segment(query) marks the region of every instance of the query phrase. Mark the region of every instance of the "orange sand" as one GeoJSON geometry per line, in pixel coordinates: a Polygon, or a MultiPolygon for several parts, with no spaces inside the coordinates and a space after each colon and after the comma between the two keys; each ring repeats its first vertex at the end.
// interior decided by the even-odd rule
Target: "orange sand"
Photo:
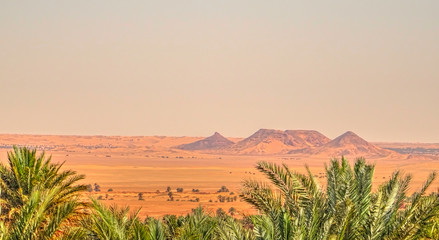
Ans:
{"type": "MultiPolygon", "coordinates": [[[[309,165],[313,173],[318,176],[324,172],[324,164],[328,162],[330,157],[323,154],[315,155],[240,155],[210,154],[173,149],[172,147],[202,139],[198,137],[119,137],[86,136],[0,135],[0,160],[5,163],[7,157],[6,152],[11,150],[10,146],[14,144],[31,146],[46,150],[47,154],[52,154],[54,162],[65,162],[65,167],[86,175],[85,184],[99,183],[102,192],[88,194],[94,197],[102,196],[104,203],[109,204],[127,205],[134,209],[141,208],[141,216],[161,216],[167,214],[184,215],[200,204],[212,211],[221,208],[227,212],[230,207],[234,207],[240,215],[256,212],[247,204],[239,200],[225,203],[216,202],[218,195],[229,196],[234,196],[238,195],[242,180],[246,178],[262,179],[262,177],[254,168],[255,163],[261,160],[287,164],[292,168],[298,171],[303,171],[305,163],[309,165]],[[167,201],[168,197],[165,191],[167,186],[171,186],[175,201],[167,201]],[[228,193],[217,193],[218,189],[224,185],[235,195],[228,193]],[[138,192],[142,192],[145,200],[138,201],[138,192]],[[183,193],[175,193],[178,187],[184,188],[183,193]],[[199,189],[201,193],[192,193],[191,189],[199,189]],[[195,202],[195,198],[199,198],[199,202],[195,202]],[[111,187],[113,192],[107,192],[111,187]]],[[[431,171],[439,169],[439,160],[433,156],[413,156],[409,158],[405,155],[395,154],[386,158],[367,159],[376,164],[376,168],[374,182],[376,186],[389,178],[392,172],[398,169],[414,175],[411,191],[418,190],[431,171]]],[[[438,189],[438,181],[433,186],[433,190],[438,189]]],[[[324,183],[324,177],[319,179],[324,183]]]]}

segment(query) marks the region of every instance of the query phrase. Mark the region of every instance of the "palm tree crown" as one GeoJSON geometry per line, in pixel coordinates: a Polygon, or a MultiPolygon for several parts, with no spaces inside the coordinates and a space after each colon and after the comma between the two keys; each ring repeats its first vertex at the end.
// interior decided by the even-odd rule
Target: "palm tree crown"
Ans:
{"type": "Polygon", "coordinates": [[[320,186],[318,182],[306,166],[306,174],[291,171],[286,164],[280,166],[272,163],[262,162],[257,163],[257,169],[270,179],[270,184],[247,179],[243,184],[242,198],[260,211],[263,215],[253,216],[254,229],[258,239],[372,239],[418,239],[422,234],[422,230],[439,212],[439,197],[436,193],[426,197],[425,193],[437,174],[432,173],[420,190],[409,197],[406,196],[411,177],[402,175],[399,171],[395,172],[389,180],[380,186],[377,191],[372,192],[372,182],[375,165],[367,164],[363,158],[357,159],[352,169],[346,158],[340,160],[332,160],[326,168],[327,183],[325,192],[320,186]]]}
{"type": "Polygon", "coordinates": [[[44,152],[37,157],[36,150],[31,150],[25,147],[18,148],[14,146],[13,151],[8,152],[8,165],[0,164],[0,187],[1,193],[0,198],[1,202],[0,217],[2,221],[0,228],[2,239],[45,239],[60,238],[68,236],[70,231],[77,223],[84,213],[83,211],[85,203],[79,200],[79,196],[86,189],[85,185],[77,184],[78,181],[84,178],[84,175],[79,175],[75,172],[70,170],[61,171],[62,164],[55,164],[51,163],[51,157],[46,158],[44,152]]]}

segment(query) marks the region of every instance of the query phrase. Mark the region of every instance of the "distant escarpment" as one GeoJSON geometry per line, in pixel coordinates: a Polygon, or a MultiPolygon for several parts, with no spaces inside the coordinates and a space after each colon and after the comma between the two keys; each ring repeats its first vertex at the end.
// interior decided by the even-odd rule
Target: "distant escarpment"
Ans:
{"type": "Polygon", "coordinates": [[[177,146],[176,148],[190,151],[194,150],[214,152],[220,154],[247,155],[264,155],[287,154],[296,154],[329,157],[351,156],[358,157],[384,157],[393,154],[397,154],[396,152],[386,149],[381,148],[368,142],[353,132],[349,131],[332,140],[315,130],[290,130],[260,129],[250,136],[242,140],[235,143],[224,137],[218,133],[204,139],[194,142],[177,146]]]}

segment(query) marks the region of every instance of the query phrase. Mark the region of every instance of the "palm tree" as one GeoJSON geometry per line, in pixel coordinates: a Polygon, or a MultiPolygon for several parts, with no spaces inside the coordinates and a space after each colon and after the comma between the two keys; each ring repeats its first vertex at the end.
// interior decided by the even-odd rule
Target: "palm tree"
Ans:
{"type": "Polygon", "coordinates": [[[164,231],[167,239],[174,239],[181,234],[183,225],[185,220],[186,219],[182,216],[177,217],[176,215],[165,215],[163,218],[163,222],[165,229],[164,231]]]}
{"type": "Polygon", "coordinates": [[[439,239],[439,216],[436,216],[430,220],[422,230],[422,235],[424,238],[422,239],[439,239]]]}
{"type": "Polygon", "coordinates": [[[243,183],[243,189],[241,197],[260,211],[262,215],[252,217],[255,233],[258,239],[403,239],[414,239],[420,237],[423,230],[439,212],[439,195],[424,196],[437,174],[432,173],[420,191],[407,198],[406,193],[410,182],[411,176],[404,176],[399,172],[395,172],[389,181],[380,186],[376,192],[372,192],[372,184],[374,165],[367,164],[364,159],[357,159],[352,170],[347,160],[343,157],[341,161],[334,160],[326,167],[327,181],[326,191],[322,190],[307,166],[307,174],[303,174],[292,171],[285,164],[281,166],[271,163],[259,162],[256,168],[268,177],[270,184],[248,180],[243,183]],[[406,202],[405,210],[400,208],[406,202]]]}
{"type": "Polygon", "coordinates": [[[193,209],[191,214],[188,214],[185,218],[181,228],[181,233],[177,239],[206,239],[217,239],[215,238],[217,231],[217,219],[216,219],[205,212],[203,208],[200,206],[195,209],[193,209]]]}
{"type": "Polygon", "coordinates": [[[4,240],[47,239],[77,239],[85,236],[85,232],[78,228],[77,224],[82,218],[82,213],[75,210],[82,209],[82,203],[76,200],[64,202],[63,204],[57,204],[55,196],[61,192],[60,187],[56,187],[48,190],[34,189],[29,198],[23,206],[16,209],[11,215],[5,225],[3,224],[0,230],[0,239],[4,240]],[[54,210],[53,205],[58,205],[54,210]]]}
{"type": "Polygon", "coordinates": [[[319,185],[307,167],[308,175],[300,174],[296,172],[292,172],[286,165],[280,166],[271,163],[263,162],[258,162],[257,169],[266,175],[277,189],[273,190],[271,185],[251,180],[246,180],[243,184],[243,188],[241,196],[244,200],[258,209],[262,215],[252,217],[255,233],[258,239],[293,239],[327,239],[329,235],[329,224],[330,220],[322,207],[327,206],[324,194],[319,185]]]}
{"type": "MultiPolygon", "coordinates": [[[[141,232],[144,234],[137,234],[135,238],[136,239],[141,240],[139,239],[146,240],[166,240],[166,231],[164,226],[162,222],[159,220],[152,218],[150,218],[145,221],[145,225],[147,226],[147,230],[141,232]]],[[[136,233],[141,231],[135,231],[136,233]]]]}
{"type": "Polygon", "coordinates": [[[18,147],[14,146],[13,151],[8,152],[8,165],[0,164],[0,178],[1,198],[4,204],[2,211],[7,213],[14,208],[23,206],[29,197],[36,188],[43,190],[51,189],[55,187],[59,187],[59,194],[55,195],[53,201],[55,205],[61,204],[70,200],[78,198],[79,194],[86,190],[86,186],[81,184],[77,184],[78,181],[84,179],[84,175],[78,175],[75,171],[69,170],[61,171],[62,164],[57,164],[51,163],[51,157],[46,158],[44,152],[38,156],[35,149],[31,150],[25,147],[18,147]]]}
{"type": "Polygon", "coordinates": [[[0,216],[2,220],[0,227],[2,239],[51,239],[55,238],[59,239],[72,237],[73,231],[78,237],[81,231],[76,231],[76,227],[84,212],[85,203],[79,200],[79,195],[87,188],[83,185],[76,185],[77,181],[83,179],[84,175],[78,175],[73,171],[60,171],[62,164],[51,164],[51,158],[45,158],[44,152],[37,157],[36,150],[31,150],[25,147],[19,148],[14,146],[13,152],[8,152],[8,165],[0,164],[0,187],[1,191],[0,198],[1,203],[0,216]]]}
{"type": "Polygon", "coordinates": [[[145,225],[141,224],[138,219],[139,208],[134,214],[130,214],[130,210],[129,207],[119,208],[116,206],[107,207],[98,202],[96,199],[91,199],[92,203],[92,213],[87,219],[83,221],[83,228],[88,231],[89,239],[110,240],[122,240],[145,239],[145,237],[148,233],[145,225]]]}
{"type": "Polygon", "coordinates": [[[254,235],[252,230],[250,229],[245,228],[242,223],[238,221],[238,220],[231,217],[228,217],[225,219],[218,220],[218,225],[219,239],[226,240],[253,240],[255,239],[255,235],[254,235]]]}

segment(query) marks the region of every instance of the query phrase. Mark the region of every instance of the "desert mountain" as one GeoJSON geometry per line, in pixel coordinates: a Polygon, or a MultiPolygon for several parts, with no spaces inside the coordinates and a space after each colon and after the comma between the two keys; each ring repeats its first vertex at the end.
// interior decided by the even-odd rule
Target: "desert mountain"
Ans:
{"type": "Polygon", "coordinates": [[[301,149],[321,146],[331,140],[326,137],[317,131],[309,130],[286,130],[286,131],[270,129],[260,129],[249,137],[231,146],[226,150],[239,154],[273,154],[286,153],[294,149],[301,149]]]}
{"type": "Polygon", "coordinates": [[[185,150],[209,150],[222,148],[227,147],[234,144],[234,142],[233,142],[228,139],[224,137],[223,137],[220,133],[216,132],[211,136],[192,143],[180,145],[175,148],[177,148],[185,150]]]}
{"type": "MultiPolygon", "coordinates": [[[[332,156],[338,157],[342,155],[359,156],[384,156],[391,155],[392,151],[381,148],[370,143],[360,137],[356,134],[350,131],[345,133],[320,147],[307,149],[301,152],[305,153],[332,156]]],[[[290,153],[295,153],[295,151],[291,151],[290,153]]]]}
{"type": "Polygon", "coordinates": [[[286,130],[285,133],[291,137],[292,145],[295,146],[299,146],[316,147],[321,146],[331,141],[329,138],[317,131],[313,130],[286,130]]]}

